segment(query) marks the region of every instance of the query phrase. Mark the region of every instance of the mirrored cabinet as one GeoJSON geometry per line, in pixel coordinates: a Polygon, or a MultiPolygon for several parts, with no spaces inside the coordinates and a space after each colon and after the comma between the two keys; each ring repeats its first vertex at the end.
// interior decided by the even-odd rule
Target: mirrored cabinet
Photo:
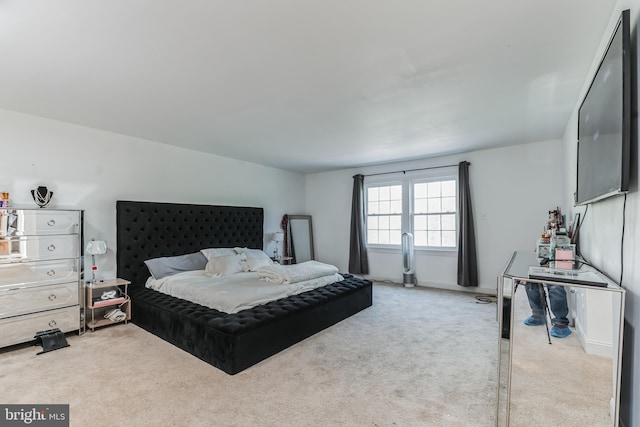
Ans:
{"type": "Polygon", "coordinates": [[[564,426],[618,426],[622,343],[625,290],[586,264],[578,263],[568,271],[556,270],[551,262],[548,269],[541,269],[536,253],[514,252],[498,281],[499,363],[498,370],[498,401],[497,426],[559,425],[564,426]],[[552,309],[539,324],[527,325],[524,320],[533,315],[526,289],[526,283],[539,289],[544,300],[551,309],[548,291],[551,286],[557,286],[566,293],[570,334],[562,338],[554,336],[550,319],[554,316],[552,309]],[[549,274],[532,274],[532,271],[549,274]]]}
{"type": "Polygon", "coordinates": [[[33,340],[37,332],[53,329],[59,329],[63,332],[82,330],[80,301],[81,279],[81,249],[83,212],[79,210],[29,209],[0,208],[0,348],[33,340]]]}

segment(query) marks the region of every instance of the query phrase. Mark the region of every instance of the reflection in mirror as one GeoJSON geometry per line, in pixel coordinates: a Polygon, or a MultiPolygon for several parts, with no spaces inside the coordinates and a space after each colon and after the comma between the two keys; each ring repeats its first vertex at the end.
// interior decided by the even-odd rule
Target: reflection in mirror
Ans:
{"type": "Polygon", "coordinates": [[[289,254],[293,259],[293,263],[299,263],[314,259],[312,221],[310,215],[288,215],[289,254]]]}
{"type": "Polygon", "coordinates": [[[565,338],[549,338],[545,325],[527,326],[523,322],[531,313],[524,286],[516,286],[511,302],[513,306],[511,340],[511,365],[509,407],[509,426],[528,426],[533,419],[539,425],[612,426],[617,416],[614,403],[617,399],[618,391],[616,387],[619,353],[620,316],[622,308],[622,297],[620,293],[603,290],[569,286],[564,287],[568,293],[573,333],[565,338]]]}

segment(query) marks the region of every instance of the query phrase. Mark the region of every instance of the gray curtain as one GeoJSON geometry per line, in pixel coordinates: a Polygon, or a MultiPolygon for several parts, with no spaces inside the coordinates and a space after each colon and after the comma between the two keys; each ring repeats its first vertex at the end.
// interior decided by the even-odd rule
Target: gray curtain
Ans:
{"type": "Polygon", "coordinates": [[[461,286],[469,287],[472,286],[478,286],[477,261],[475,237],[473,217],[469,184],[469,162],[464,161],[459,163],[458,196],[459,235],[458,236],[458,260],[457,283],[461,286]]]}
{"type": "Polygon", "coordinates": [[[355,274],[368,274],[369,270],[368,265],[368,260],[366,244],[366,228],[365,219],[364,176],[360,174],[353,176],[354,180],[352,202],[351,223],[350,244],[349,267],[349,272],[355,274]]]}

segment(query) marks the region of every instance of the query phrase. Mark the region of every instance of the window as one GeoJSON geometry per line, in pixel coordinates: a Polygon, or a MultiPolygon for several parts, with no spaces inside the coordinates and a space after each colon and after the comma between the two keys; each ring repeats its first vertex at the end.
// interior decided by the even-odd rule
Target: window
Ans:
{"type": "Polygon", "coordinates": [[[385,185],[368,187],[367,192],[367,242],[373,244],[400,244],[401,240],[402,208],[402,185],[385,185]]]}
{"type": "Polygon", "coordinates": [[[442,247],[456,247],[456,180],[446,180],[442,181],[420,182],[413,183],[413,230],[415,246],[442,247]]]}
{"type": "Polygon", "coordinates": [[[407,231],[414,235],[414,243],[416,247],[437,248],[455,248],[457,243],[457,177],[439,176],[427,178],[409,178],[395,182],[383,182],[367,184],[366,191],[367,245],[400,245],[402,232],[407,231]]]}

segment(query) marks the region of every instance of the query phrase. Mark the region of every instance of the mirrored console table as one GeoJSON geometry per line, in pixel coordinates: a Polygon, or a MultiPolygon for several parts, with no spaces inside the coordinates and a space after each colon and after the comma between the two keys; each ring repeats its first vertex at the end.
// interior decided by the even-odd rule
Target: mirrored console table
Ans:
{"type": "MultiPolygon", "coordinates": [[[[625,290],[588,265],[576,263],[576,270],[557,271],[551,262],[550,278],[557,274],[558,279],[531,279],[530,275],[540,277],[534,271],[540,268],[539,260],[534,252],[514,252],[498,281],[498,306],[499,340],[497,426],[559,425],[564,426],[618,426],[625,290]],[[562,286],[567,293],[571,334],[563,339],[549,336],[545,325],[529,326],[522,322],[532,314],[524,283],[543,284],[545,289],[550,285],[562,286]],[[596,280],[598,285],[580,283],[583,277],[596,280]]],[[[549,329],[551,318],[546,318],[549,329]]]]}

